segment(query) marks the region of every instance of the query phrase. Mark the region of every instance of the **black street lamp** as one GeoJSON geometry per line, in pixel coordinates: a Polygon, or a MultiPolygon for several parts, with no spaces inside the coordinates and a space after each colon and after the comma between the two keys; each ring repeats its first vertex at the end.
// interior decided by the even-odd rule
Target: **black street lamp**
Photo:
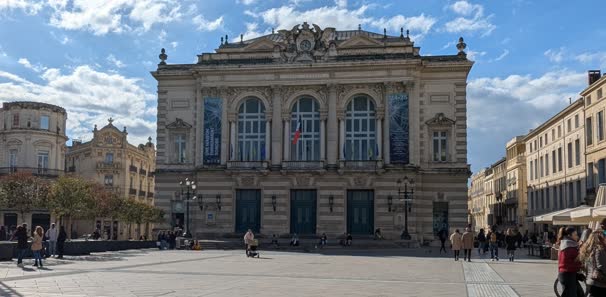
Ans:
{"type": "Polygon", "coordinates": [[[404,230],[401,235],[401,240],[410,240],[411,237],[408,231],[408,212],[410,211],[409,207],[409,203],[412,203],[412,199],[414,192],[414,180],[409,180],[406,175],[403,180],[397,179],[398,189],[398,196],[403,197],[399,200],[404,202],[404,206],[405,220],[404,230]],[[402,182],[404,185],[404,191],[401,190],[401,186],[402,182]],[[409,188],[410,185],[410,190],[409,188]]]}
{"type": "Polygon", "coordinates": [[[181,190],[181,198],[185,193],[186,197],[186,229],[183,235],[186,238],[192,238],[192,234],[190,232],[190,225],[189,227],[190,220],[190,216],[189,205],[190,201],[197,199],[195,195],[196,193],[196,185],[194,181],[190,181],[187,177],[184,181],[180,181],[179,183],[181,190]]]}

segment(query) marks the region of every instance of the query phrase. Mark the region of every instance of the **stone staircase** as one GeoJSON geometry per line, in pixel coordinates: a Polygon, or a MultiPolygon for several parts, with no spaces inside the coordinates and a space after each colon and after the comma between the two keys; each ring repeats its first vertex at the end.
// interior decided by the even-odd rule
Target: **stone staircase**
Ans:
{"type": "MultiPolygon", "coordinates": [[[[412,240],[407,241],[405,240],[390,241],[392,240],[374,240],[364,239],[354,240],[352,246],[344,247],[340,245],[338,240],[329,240],[324,249],[354,249],[359,250],[382,249],[398,249],[419,248],[419,242],[412,240]]],[[[278,239],[279,244],[277,247],[271,244],[271,239],[267,238],[259,239],[260,249],[265,250],[292,251],[311,251],[316,249],[319,241],[315,239],[300,238],[300,245],[296,247],[290,247],[290,239],[278,239]]],[[[203,250],[236,250],[245,248],[241,239],[203,239],[199,241],[203,250]]]]}

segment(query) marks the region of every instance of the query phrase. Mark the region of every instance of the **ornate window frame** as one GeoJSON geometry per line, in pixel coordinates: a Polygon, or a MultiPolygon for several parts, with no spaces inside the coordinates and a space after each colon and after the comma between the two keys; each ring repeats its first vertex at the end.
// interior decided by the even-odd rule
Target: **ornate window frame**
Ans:
{"type": "MultiPolygon", "coordinates": [[[[429,151],[429,155],[427,159],[430,163],[448,163],[453,162],[454,140],[454,129],[455,121],[445,116],[444,113],[437,113],[434,117],[425,122],[427,129],[429,151]],[[434,160],[434,133],[445,133],[446,137],[446,160],[434,160]]],[[[444,134],[440,134],[440,136],[444,134]]]]}
{"type": "Polygon", "coordinates": [[[190,164],[194,161],[191,156],[191,131],[192,125],[179,118],[176,118],[175,121],[165,126],[168,131],[168,139],[169,143],[167,147],[167,153],[168,157],[166,162],[172,164],[190,164]],[[185,147],[184,157],[181,161],[174,146],[177,135],[184,135],[185,147]],[[190,144],[188,147],[188,143],[190,144]]]}

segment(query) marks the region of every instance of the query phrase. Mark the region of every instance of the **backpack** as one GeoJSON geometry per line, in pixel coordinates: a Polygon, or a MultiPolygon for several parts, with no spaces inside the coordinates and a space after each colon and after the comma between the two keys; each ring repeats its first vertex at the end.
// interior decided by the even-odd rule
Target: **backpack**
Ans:
{"type": "Polygon", "coordinates": [[[490,237],[490,241],[493,242],[497,242],[497,237],[496,233],[492,232],[494,233],[491,233],[490,237]]]}

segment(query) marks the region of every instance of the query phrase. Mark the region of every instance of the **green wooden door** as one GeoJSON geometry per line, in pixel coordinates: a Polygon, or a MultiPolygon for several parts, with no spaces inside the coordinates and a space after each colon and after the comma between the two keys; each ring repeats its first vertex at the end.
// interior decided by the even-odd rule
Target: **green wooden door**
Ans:
{"type": "Polygon", "coordinates": [[[240,233],[245,233],[249,229],[256,233],[260,232],[260,227],[261,221],[260,217],[261,209],[261,190],[236,190],[236,217],[235,232],[240,233]]]}
{"type": "Polygon", "coordinates": [[[316,190],[291,190],[291,214],[290,227],[291,233],[304,234],[316,234],[316,190]]]}
{"type": "Polygon", "coordinates": [[[370,235],[374,233],[374,193],[370,190],[351,190],[347,192],[347,227],[348,233],[362,235],[370,235]]]}

